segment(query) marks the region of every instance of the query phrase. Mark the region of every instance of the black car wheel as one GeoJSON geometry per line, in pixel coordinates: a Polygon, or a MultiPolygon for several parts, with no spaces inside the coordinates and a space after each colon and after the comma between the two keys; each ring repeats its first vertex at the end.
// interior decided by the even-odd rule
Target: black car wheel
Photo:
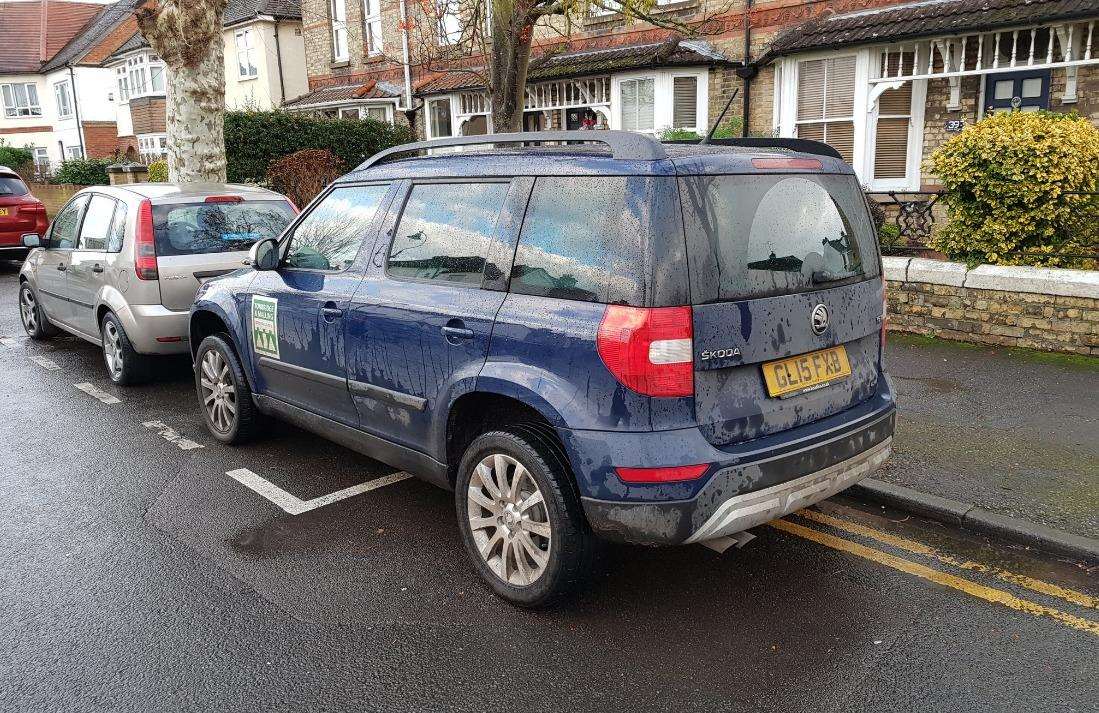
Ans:
{"type": "Polygon", "coordinates": [[[19,298],[20,317],[25,331],[33,340],[45,340],[57,335],[59,330],[52,324],[46,316],[34,292],[28,283],[24,282],[20,287],[19,298]]]}
{"type": "Polygon", "coordinates": [[[495,431],[479,435],[467,449],[460,464],[455,491],[458,520],[465,548],[479,573],[496,594],[514,604],[526,607],[546,606],[573,592],[585,581],[591,569],[595,540],[588,526],[562,454],[547,437],[536,430],[519,427],[513,432],[495,431]]]}
{"type": "Polygon", "coordinates": [[[104,361],[109,377],[113,383],[120,385],[133,385],[147,381],[150,377],[150,358],[135,351],[118,317],[111,312],[106,312],[100,324],[104,361]]]}
{"type": "Polygon", "coordinates": [[[224,335],[210,335],[202,341],[196,353],[195,366],[195,384],[208,429],[215,438],[227,444],[238,444],[246,442],[255,436],[258,430],[261,417],[253,402],[250,388],[236,353],[224,335]]]}

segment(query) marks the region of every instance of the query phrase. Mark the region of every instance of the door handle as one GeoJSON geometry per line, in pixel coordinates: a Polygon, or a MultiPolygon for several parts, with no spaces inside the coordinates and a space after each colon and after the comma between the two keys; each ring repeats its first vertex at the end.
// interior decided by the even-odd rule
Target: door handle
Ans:
{"type": "Polygon", "coordinates": [[[324,321],[330,323],[334,322],[343,315],[343,310],[339,308],[334,302],[328,302],[323,305],[321,311],[324,321]]]}
{"type": "Polygon", "coordinates": [[[467,339],[471,339],[475,336],[473,330],[464,327],[452,326],[447,325],[441,328],[442,333],[448,342],[455,343],[459,340],[467,339]]]}
{"type": "Polygon", "coordinates": [[[92,272],[97,273],[102,273],[104,272],[104,268],[100,265],[99,264],[95,264],[92,268],[92,272]]]}
{"type": "Polygon", "coordinates": [[[61,271],[65,271],[67,270],[67,266],[63,263],[59,263],[57,267],[57,270],[61,271]]]}

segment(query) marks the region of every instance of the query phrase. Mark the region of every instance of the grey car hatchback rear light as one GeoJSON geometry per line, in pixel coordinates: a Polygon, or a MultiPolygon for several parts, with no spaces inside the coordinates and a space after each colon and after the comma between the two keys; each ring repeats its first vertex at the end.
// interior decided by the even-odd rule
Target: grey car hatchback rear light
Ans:
{"type": "Polygon", "coordinates": [[[619,160],[643,160],[652,161],[668,159],[662,143],[655,138],[627,131],[606,130],[602,131],[557,131],[523,132],[449,137],[400,145],[378,153],[364,161],[357,169],[361,171],[386,162],[401,154],[448,147],[477,146],[500,144],[539,144],[555,142],[572,142],[601,143],[610,148],[613,158],[619,160]]]}

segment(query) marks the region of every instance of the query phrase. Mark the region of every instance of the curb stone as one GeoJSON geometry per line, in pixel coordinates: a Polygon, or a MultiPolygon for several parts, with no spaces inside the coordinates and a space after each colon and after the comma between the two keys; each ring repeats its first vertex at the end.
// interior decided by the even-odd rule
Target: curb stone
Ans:
{"type": "Polygon", "coordinates": [[[887,505],[933,519],[1057,554],[1089,560],[1099,561],[1099,540],[1069,533],[1017,518],[1002,515],[979,508],[972,504],[923,493],[906,487],[868,478],[850,487],[846,492],[857,497],[887,505]]]}

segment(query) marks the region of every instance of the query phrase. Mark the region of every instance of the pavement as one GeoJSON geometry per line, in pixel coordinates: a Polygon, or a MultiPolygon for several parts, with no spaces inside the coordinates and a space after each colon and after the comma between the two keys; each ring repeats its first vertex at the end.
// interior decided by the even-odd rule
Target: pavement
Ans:
{"type": "Polygon", "coordinates": [[[455,525],[452,495],[292,427],[275,424],[260,441],[242,448],[225,447],[205,434],[186,361],[162,361],[153,384],[127,389],[109,384],[97,348],[69,337],[38,344],[23,338],[16,313],[16,266],[0,266],[0,711],[423,710],[988,711],[1094,711],[1099,697],[1099,570],[1068,558],[1050,556],[894,510],[838,497],[753,531],[757,539],[721,555],[700,546],[664,549],[606,546],[589,589],[557,610],[528,613],[491,596],[467,561],[455,525]],[[245,469],[308,507],[294,515],[232,476],[245,469]]]}
{"type": "Polygon", "coordinates": [[[1085,537],[1099,538],[1099,358],[1063,355],[967,344],[891,332],[887,342],[887,367],[895,382],[899,407],[894,458],[873,478],[1085,537]]]}

